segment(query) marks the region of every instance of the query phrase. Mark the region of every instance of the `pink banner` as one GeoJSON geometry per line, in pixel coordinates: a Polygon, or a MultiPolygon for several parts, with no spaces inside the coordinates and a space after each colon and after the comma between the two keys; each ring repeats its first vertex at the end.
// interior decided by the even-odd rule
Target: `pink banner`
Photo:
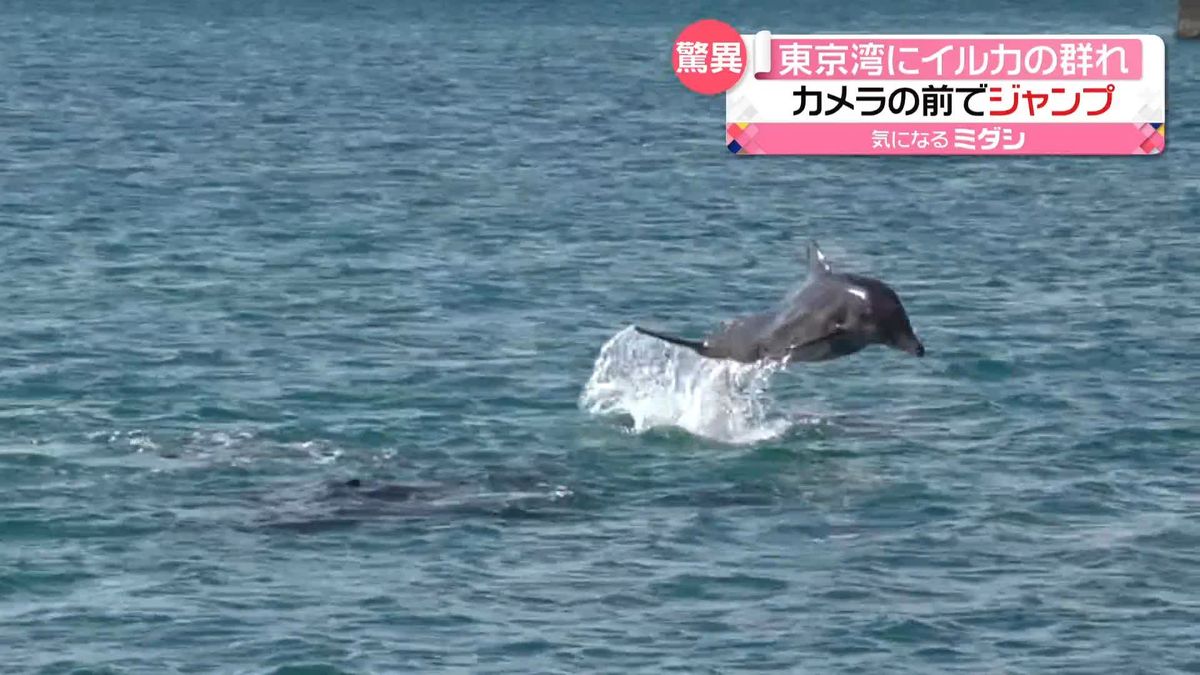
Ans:
{"type": "Polygon", "coordinates": [[[1085,38],[1079,40],[1040,38],[948,38],[896,39],[848,36],[844,37],[795,38],[780,37],[771,39],[771,71],[757,74],[757,79],[951,79],[1008,78],[1024,80],[1044,79],[1061,80],[1098,78],[1111,79],[1139,79],[1142,74],[1142,42],[1136,39],[1116,38],[1106,40],[1085,38]]]}
{"type": "Polygon", "coordinates": [[[1157,154],[1165,148],[1165,126],[1161,124],[1105,123],[950,124],[934,123],[890,124],[849,123],[754,123],[727,125],[726,146],[735,154],[810,155],[1094,155],[1157,154]]]}

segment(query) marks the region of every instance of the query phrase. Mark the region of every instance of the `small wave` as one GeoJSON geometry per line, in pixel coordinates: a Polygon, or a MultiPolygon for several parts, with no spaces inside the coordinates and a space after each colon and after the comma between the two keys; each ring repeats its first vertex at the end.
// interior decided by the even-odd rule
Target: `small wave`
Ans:
{"type": "Polygon", "coordinates": [[[640,334],[630,325],[617,333],[603,345],[594,365],[593,372],[580,397],[580,406],[589,413],[599,416],[627,416],[632,419],[632,429],[636,434],[659,428],[675,427],[704,438],[734,444],[751,444],[779,438],[792,427],[793,421],[775,412],[767,390],[770,378],[780,367],[776,365],[743,364],[702,358],[693,352],[640,334]]]}
{"type": "MultiPolygon", "coordinates": [[[[123,430],[115,429],[95,432],[87,435],[88,440],[105,447],[118,457],[139,456],[150,462],[168,460],[182,467],[216,463],[243,467],[262,462],[301,462],[320,466],[337,464],[347,453],[347,448],[332,440],[317,438],[306,440],[283,440],[249,430],[196,430],[188,432],[150,431],[139,429],[123,430]]],[[[384,462],[393,456],[385,453],[384,462]]],[[[155,467],[161,469],[168,465],[160,464],[155,467]]],[[[120,463],[127,464],[123,458],[120,463]]]]}

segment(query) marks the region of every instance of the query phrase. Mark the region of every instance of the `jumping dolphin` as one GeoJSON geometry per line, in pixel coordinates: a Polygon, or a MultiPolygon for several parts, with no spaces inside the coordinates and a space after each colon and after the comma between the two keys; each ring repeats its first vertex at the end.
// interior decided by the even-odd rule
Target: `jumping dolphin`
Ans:
{"type": "Polygon", "coordinates": [[[809,244],[809,273],[804,287],[772,310],[736,318],[702,341],[695,341],[662,334],[633,326],[640,333],[691,349],[703,357],[749,363],[764,361],[788,363],[825,361],[853,354],[872,344],[881,344],[920,357],[925,356],[925,347],[915,335],[906,312],[897,294],[882,281],[861,275],[834,272],[814,240],[809,244]]]}

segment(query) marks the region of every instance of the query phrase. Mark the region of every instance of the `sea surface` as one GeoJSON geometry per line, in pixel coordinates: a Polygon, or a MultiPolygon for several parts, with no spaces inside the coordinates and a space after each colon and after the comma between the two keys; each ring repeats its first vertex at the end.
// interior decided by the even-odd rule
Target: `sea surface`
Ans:
{"type": "Polygon", "coordinates": [[[1175,40],[1175,2],[824,2],[213,2],[48,2],[0,2],[0,673],[44,674],[609,673],[1200,673],[1200,44],[1175,40]],[[669,47],[684,25],[710,15],[750,32],[1131,32],[1163,35],[1169,64],[1167,153],[1154,158],[743,158],[723,148],[724,100],[688,93],[669,70],[669,47]],[[842,360],[769,372],[712,365],[629,331],[634,323],[696,338],[728,317],[769,306],[803,281],[810,238],[836,268],[879,276],[897,288],[929,353],[923,360],[877,346],[842,360]]]}

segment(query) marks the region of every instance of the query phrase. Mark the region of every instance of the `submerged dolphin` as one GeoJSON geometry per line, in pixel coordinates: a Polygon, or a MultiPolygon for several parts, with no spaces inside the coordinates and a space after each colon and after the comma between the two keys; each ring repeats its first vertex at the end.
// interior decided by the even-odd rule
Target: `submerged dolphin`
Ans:
{"type": "Polygon", "coordinates": [[[855,274],[834,272],[814,240],[809,249],[809,275],[803,288],[797,293],[788,297],[775,309],[734,319],[700,342],[657,333],[635,326],[640,333],[691,349],[704,357],[748,363],[767,361],[787,363],[824,361],[853,354],[872,344],[881,344],[920,357],[925,355],[925,347],[915,335],[906,312],[897,294],[883,281],[855,274]]]}

